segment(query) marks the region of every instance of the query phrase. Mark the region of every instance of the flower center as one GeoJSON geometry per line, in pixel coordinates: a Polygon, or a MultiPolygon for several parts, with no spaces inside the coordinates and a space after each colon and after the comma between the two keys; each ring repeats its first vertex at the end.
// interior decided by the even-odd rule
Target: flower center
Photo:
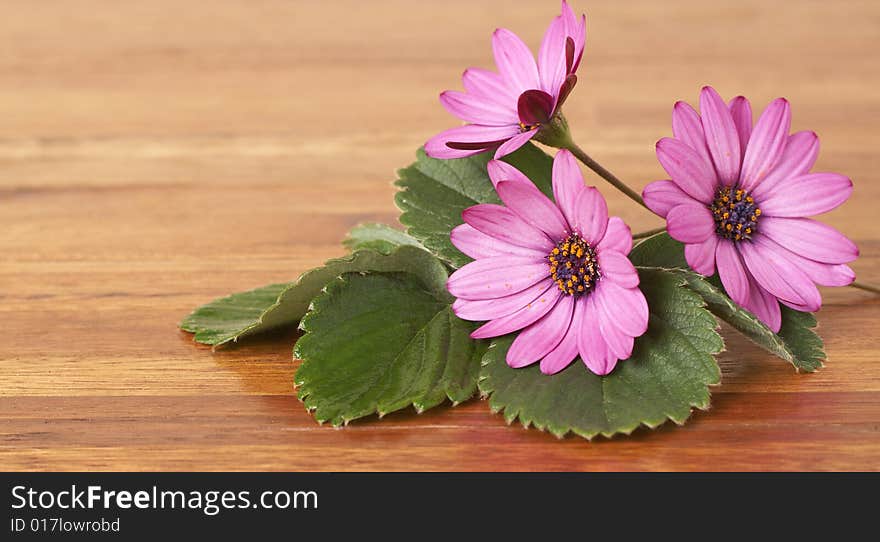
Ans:
{"type": "Polygon", "coordinates": [[[730,187],[720,187],[710,207],[716,226],[716,232],[720,237],[735,241],[750,240],[757,230],[757,224],[761,211],[754,199],[747,191],[740,189],[734,189],[730,187]]]}
{"type": "Polygon", "coordinates": [[[591,292],[600,277],[599,267],[594,249],[576,233],[573,233],[558,243],[547,256],[550,267],[550,275],[560,291],[568,295],[577,297],[591,292]]]}
{"type": "Polygon", "coordinates": [[[519,122],[520,133],[522,133],[527,132],[541,127],[541,123],[527,124],[523,122],[519,122]]]}

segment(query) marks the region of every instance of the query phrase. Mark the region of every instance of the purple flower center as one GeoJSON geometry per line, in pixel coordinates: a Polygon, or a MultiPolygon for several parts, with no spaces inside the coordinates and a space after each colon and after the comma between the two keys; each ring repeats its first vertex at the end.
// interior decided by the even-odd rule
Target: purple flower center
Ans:
{"type": "Polygon", "coordinates": [[[550,275],[560,291],[568,295],[577,297],[591,292],[600,277],[600,272],[595,252],[588,242],[580,237],[577,233],[573,233],[556,245],[547,256],[550,267],[550,275]]]}
{"type": "Polygon", "coordinates": [[[728,187],[720,187],[710,207],[715,222],[717,236],[737,242],[750,239],[757,231],[757,224],[761,211],[754,199],[747,191],[728,187]]]}

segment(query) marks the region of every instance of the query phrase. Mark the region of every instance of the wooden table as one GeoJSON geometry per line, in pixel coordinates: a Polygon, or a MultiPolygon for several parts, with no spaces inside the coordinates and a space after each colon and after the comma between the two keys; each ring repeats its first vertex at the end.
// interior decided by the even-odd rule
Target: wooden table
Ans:
{"type": "MultiPolygon", "coordinates": [[[[344,251],[338,241],[359,221],[396,221],[391,182],[427,137],[455,122],[436,102],[439,90],[458,87],[463,67],[491,66],[490,33],[497,26],[510,27],[536,48],[557,2],[371,2],[119,2],[82,0],[53,4],[11,0],[0,23],[0,298],[0,469],[219,470],[880,469],[880,372],[877,298],[852,289],[824,290],[825,306],[818,315],[830,360],[818,374],[802,375],[726,328],[722,386],[715,389],[711,411],[696,413],[687,425],[591,442],[508,426],[479,400],[418,415],[408,411],[338,429],[317,425],[292,393],[294,332],[219,351],[197,345],[175,326],[194,306],[226,293],[286,280],[344,251]]],[[[858,242],[864,255],[852,265],[862,280],[880,282],[880,231],[878,225],[880,122],[880,5],[871,1],[766,3],[762,0],[638,2],[577,1],[577,8],[588,11],[588,44],[578,86],[565,108],[578,141],[595,157],[637,187],[664,175],[653,154],[653,142],[670,133],[670,107],[679,98],[695,103],[700,87],[709,82],[727,97],[744,92],[759,106],[782,94],[793,103],[794,128],[819,131],[823,148],[817,168],[850,174],[857,186],[852,201],[826,218],[858,242]]],[[[661,224],[594,177],[614,210],[638,230],[661,224]]]]}

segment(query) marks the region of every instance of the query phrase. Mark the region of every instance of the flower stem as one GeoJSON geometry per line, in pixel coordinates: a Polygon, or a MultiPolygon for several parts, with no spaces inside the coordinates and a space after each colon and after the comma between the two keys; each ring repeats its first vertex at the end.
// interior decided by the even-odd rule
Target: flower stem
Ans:
{"type": "Polygon", "coordinates": [[[653,229],[644,231],[632,234],[632,239],[640,239],[652,236],[656,234],[661,233],[666,231],[666,227],[661,227],[653,229]]]}
{"type": "Polygon", "coordinates": [[[565,148],[568,150],[584,164],[616,188],[640,205],[648,209],[641,196],[588,155],[579,146],[569,139],[565,148]]]}
{"type": "Polygon", "coordinates": [[[853,281],[849,286],[859,289],[877,294],[880,294],[880,287],[867,284],[856,281],[853,281]]]}

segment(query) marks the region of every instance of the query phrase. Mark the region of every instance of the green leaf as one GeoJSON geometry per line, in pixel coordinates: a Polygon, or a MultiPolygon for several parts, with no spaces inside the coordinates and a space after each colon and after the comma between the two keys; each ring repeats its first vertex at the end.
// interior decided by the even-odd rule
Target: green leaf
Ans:
{"type": "Polygon", "coordinates": [[[496,340],[484,357],[479,387],[488,398],[493,412],[503,411],[508,424],[518,418],[525,427],[532,425],[561,437],[571,432],[589,439],[599,434],[609,437],[618,433],[629,433],[642,424],[654,429],[668,419],[683,425],[693,407],[707,409],[711,398],[708,386],[720,383],[720,370],[713,356],[724,348],[715,319],[703,306],[702,298],[683,286],[683,277],[663,270],[640,268],[639,272],[642,288],[650,308],[649,330],[636,341],[632,357],[619,363],[610,375],[600,377],[589,371],[579,359],[560,373],[550,376],[541,373],[537,364],[521,369],[509,368],[504,359],[514,337],[510,335],[496,340]]]}
{"type": "MultiPolygon", "coordinates": [[[[734,303],[725,292],[717,276],[707,279],[695,273],[681,271],[681,276],[686,280],[689,287],[703,297],[710,311],[739,331],[759,346],[794,365],[796,369],[811,372],[821,368],[825,357],[822,339],[812,330],[817,325],[813,314],[801,312],[782,306],[782,324],[779,333],[775,333],[750,312],[734,303]]],[[[688,269],[681,243],[663,233],[651,237],[640,243],[632,250],[630,257],[635,265],[688,269]]]]}
{"type": "MultiPolygon", "coordinates": [[[[400,220],[407,228],[408,233],[419,241],[435,255],[457,268],[469,262],[470,258],[458,251],[451,243],[449,238],[451,230],[462,222],[461,214],[464,209],[480,203],[501,203],[487,174],[486,165],[493,155],[489,151],[471,157],[451,160],[441,160],[430,158],[420,149],[415,163],[399,172],[399,179],[396,184],[402,189],[396,194],[395,200],[402,213],[400,220]]],[[[553,159],[534,145],[528,144],[504,159],[528,176],[546,194],[552,198],[551,172],[553,159]]]]}
{"type": "Polygon", "coordinates": [[[390,274],[372,273],[367,275],[347,274],[329,284],[324,292],[315,299],[309,312],[302,320],[300,326],[305,332],[295,346],[294,355],[303,361],[295,376],[299,397],[319,421],[339,425],[375,413],[382,415],[413,405],[419,412],[433,407],[448,399],[455,404],[474,396],[481,358],[487,347],[487,341],[474,341],[468,336],[475,326],[459,319],[453,314],[448,300],[428,290],[410,274],[390,274]]]}
{"type": "Polygon", "coordinates": [[[194,341],[217,346],[249,336],[282,327],[295,325],[306,312],[312,299],[320,292],[329,281],[347,272],[408,272],[419,278],[424,286],[441,298],[447,296],[445,285],[447,274],[443,264],[426,251],[412,246],[403,246],[387,254],[373,250],[361,250],[342,258],[328,260],[324,266],[306,272],[294,282],[267,286],[217,299],[198,308],[181,322],[181,329],[194,333],[194,341]]]}
{"type": "Polygon", "coordinates": [[[342,244],[352,251],[363,249],[370,249],[386,254],[401,246],[414,246],[420,248],[424,248],[418,241],[404,232],[387,225],[379,223],[366,223],[354,227],[342,244]]]}

